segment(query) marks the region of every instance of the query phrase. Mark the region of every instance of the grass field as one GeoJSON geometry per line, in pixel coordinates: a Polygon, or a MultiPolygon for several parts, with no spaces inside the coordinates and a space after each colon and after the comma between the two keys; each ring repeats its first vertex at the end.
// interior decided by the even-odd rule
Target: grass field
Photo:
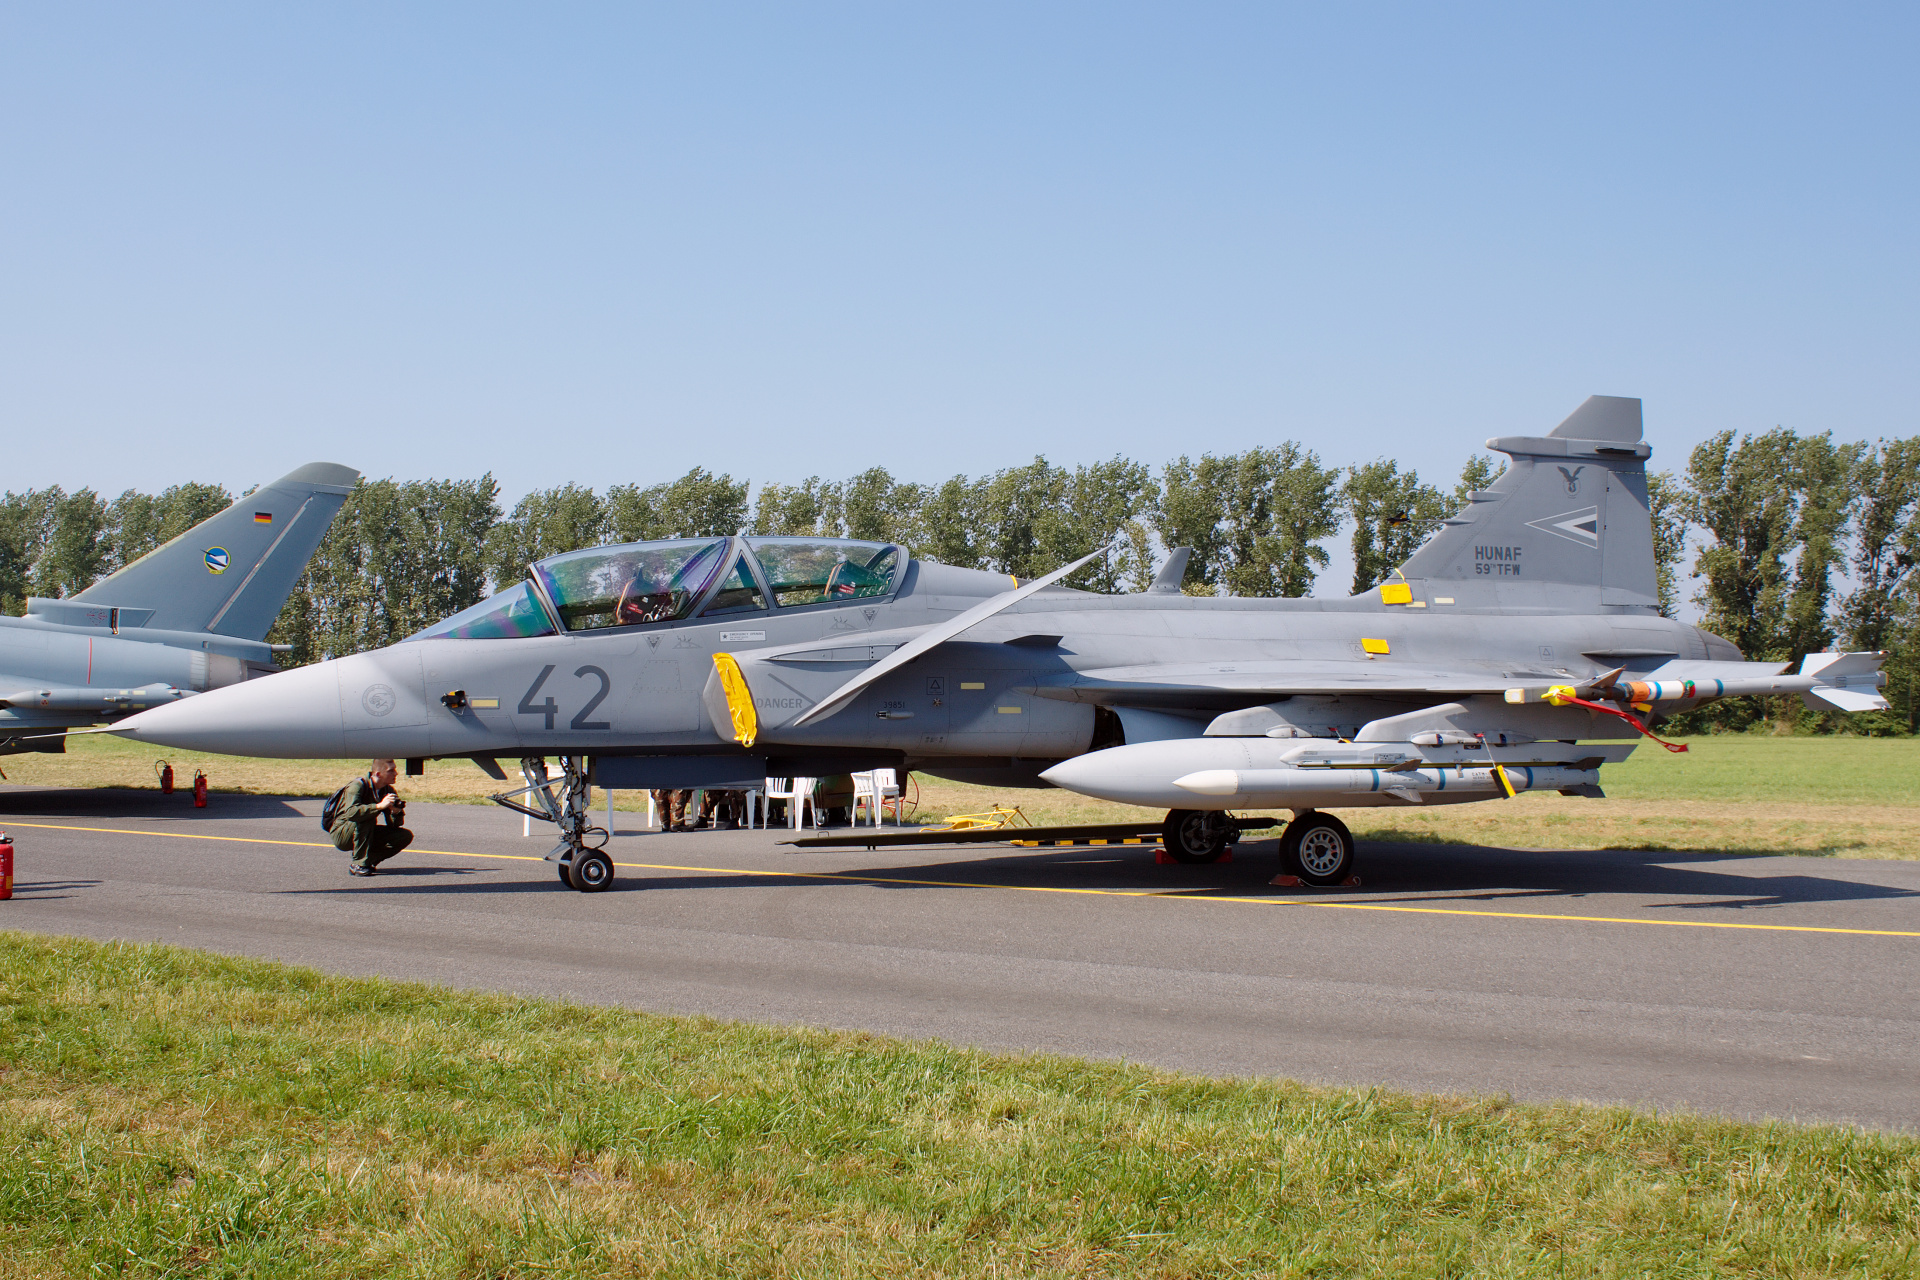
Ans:
{"type": "Polygon", "coordinates": [[[1920,1141],[1828,1128],[1758,1125],[1569,1105],[1550,1107],[1187,1077],[1130,1066],[993,1055],[864,1035],[787,1031],[351,979],[172,948],[0,935],[0,1276],[521,1277],[558,1275],[779,1276],[1912,1276],[1920,1262],[1920,1141]]]}
{"type": "MultiPolygon", "coordinates": [[[[1424,843],[1467,843],[1507,847],[1697,850],[1920,859],[1920,739],[1722,735],[1692,739],[1686,754],[1671,754],[1650,743],[1601,774],[1609,799],[1598,801],[1529,794],[1510,801],[1458,806],[1341,811],[1361,837],[1424,843]]],[[[364,761],[290,761],[169,753],[105,735],[72,738],[67,755],[0,756],[0,767],[12,781],[86,787],[155,787],[154,762],[164,753],[185,785],[203,767],[214,790],[283,795],[327,795],[366,765],[364,761]]],[[[1051,790],[997,792],[919,776],[921,817],[984,810],[995,803],[1017,804],[1034,823],[1121,821],[1162,815],[1051,790]]],[[[479,804],[502,787],[469,762],[430,762],[425,778],[401,779],[402,792],[410,798],[479,804]]],[[[620,793],[617,808],[645,808],[644,795],[620,793]]]]}

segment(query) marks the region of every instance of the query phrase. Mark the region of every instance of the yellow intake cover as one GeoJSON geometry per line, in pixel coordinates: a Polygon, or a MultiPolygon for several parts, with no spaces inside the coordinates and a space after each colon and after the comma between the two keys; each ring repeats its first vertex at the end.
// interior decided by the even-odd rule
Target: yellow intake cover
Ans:
{"type": "Polygon", "coordinates": [[[752,747],[757,737],[758,728],[757,715],[750,690],[738,663],[730,653],[715,653],[713,660],[727,700],[735,739],[744,747],[752,747]]]}

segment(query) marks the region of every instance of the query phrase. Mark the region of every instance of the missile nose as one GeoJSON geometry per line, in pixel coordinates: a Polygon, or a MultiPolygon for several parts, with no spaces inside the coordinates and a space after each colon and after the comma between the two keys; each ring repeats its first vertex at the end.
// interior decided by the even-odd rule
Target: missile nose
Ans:
{"type": "Polygon", "coordinates": [[[231,685],[142,712],[113,724],[110,731],[118,736],[182,749],[234,755],[292,758],[333,758],[345,755],[337,665],[329,661],[231,685]]]}
{"type": "Polygon", "coordinates": [[[1219,769],[1199,771],[1174,779],[1173,785],[1200,795],[1217,796],[1231,796],[1241,791],[1238,771],[1219,769]]]}

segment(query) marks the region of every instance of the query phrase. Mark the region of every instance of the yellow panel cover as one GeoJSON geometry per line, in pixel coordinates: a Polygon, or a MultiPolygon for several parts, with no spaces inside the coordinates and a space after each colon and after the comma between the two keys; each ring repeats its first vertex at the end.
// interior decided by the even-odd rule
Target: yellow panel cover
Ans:
{"type": "Polygon", "coordinates": [[[751,747],[757,738],[757,715],[749,688],[737,662],[729,653],[715,653],[713,660],[726,695],[735,738],[742,746],[751,747]]]}
{"type": "Polygon", "coordinates": [[[1385,655],[1390,653],[1389,643],[1383,639],[1371,638],[1363,638],[1361,642],[1363,650],[1366,654],[1385,655]]]}
{"type": "Polygon", "coordinates": [[[1380,585],[1381,601],[1386,604],[1412,604],[1413,596],[1410,584],[1405,582],[1388,582],[1380,585]]]}

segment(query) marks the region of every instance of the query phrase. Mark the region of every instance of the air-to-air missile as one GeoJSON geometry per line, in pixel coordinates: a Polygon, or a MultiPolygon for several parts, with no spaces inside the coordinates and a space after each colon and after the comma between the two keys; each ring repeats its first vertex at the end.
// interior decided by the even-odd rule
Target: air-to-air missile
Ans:
{"type": "Polygon", "coordinates": [[[495,596],[392,646],[217,690],[120,721],[115,733],[185,748],[263,756],[407,756],[411,773],[433,758],[468,757],[504,781],[497,759],[519,760],[524,786],[501,797],[558,823],[561,878],[587,892],[606,888],[613,870],[586,815],[588,788],[756,786],[763,778],[903,768],[993,785],[1046,786],[1168,809],[1162,833],[1171,857],[1202,862],[1223,854],[1249,807],[1290,810],[1282,866],[1317,884],[1351,876],[1354,841],[1328,808],[1494,799],[1533,789],[1599,797],[1599,770],[1656,727],[1660,714],[1719,697],[1797,693],[1819,707],[1854,712],[1882,707],[1880,654],[1810,655],[1796,675],[1779,663],[1747,662],[1729,641],[1659,614],[1639,401],[1593,396],[1549,434],[1488,440],[1513,463],[1486,491],[1474,493],[1389,580],[1348,599],[1243,599],[1184,595],[1178,548],[1150,589],[1121,596],[1071,591],[1062,582],[1099,552],[1031,583],[925,561],[900,545],[820,538],[708,537],[585,549],[541,560],[495,596]]]}

